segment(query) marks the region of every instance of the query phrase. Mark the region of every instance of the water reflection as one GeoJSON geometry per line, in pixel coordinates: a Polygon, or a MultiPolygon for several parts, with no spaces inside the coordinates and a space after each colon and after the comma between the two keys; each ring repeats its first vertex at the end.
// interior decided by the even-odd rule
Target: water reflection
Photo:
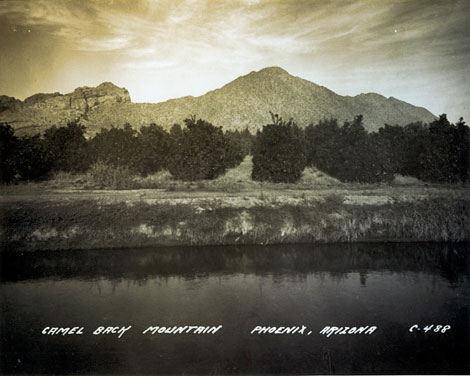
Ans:
{"type": "Polygon", "coordinates": [[[68,252],[10,253],[1,255],[0,326],[0,373],[89,374],[233,374],[299,373],[306,374],[357,373],[468,373],[470,298],[469,244],[411,244],[299,245],[259,247],[205,247],[107,251],[103,250],[68,252]],[[214,336],[168,335],[145,336],[141,333],[149,326],[197,325],[223,325],[223,329],[214,336]],[[306,325],[312,332],[311,336],[250,335],[250,331],[257,325],[276,326],[306,325]],[[357,326],[377,325],[377,332],[369,336],[334,336],[327,338],[318,334],[324,326],[357,326]],[[47,326],[84,326],[85,334],[81,336],[43,336],[40,331],[47,326]],[[91,334],[97,326],[133,326],[122,339],[91,334]],[[452,329],[445,334],[408,331],[414,325],[451,325],[452,329]]]}
{"type": "Polygon", "coordinates": [[[188,279],[197,280],[216,274],[242,273],[247,274],[272,274],[274,278],[287,274],[300,277],[310,272],[327,272],[334,278],[343,278],[346,272],[359,271],[362,285],[367,284],[367,274],[371,271],[385,270],[397,272],[416,271],[438,273],[452,283],[462,276],[468,276],[470,268],[469,243],[387,243],[381,244],[307,245],[284,245],[264,247],[255,246],[191,247],[129,250],[102,250],[20,253],[0,253],[1,272],[0,277],[2,282],[12,282],[24,280],[45,278],[66,279],[92,279],[103,277],[110,279],[128,279],[143,281],[154,276],[178,275],[188,279]]]}

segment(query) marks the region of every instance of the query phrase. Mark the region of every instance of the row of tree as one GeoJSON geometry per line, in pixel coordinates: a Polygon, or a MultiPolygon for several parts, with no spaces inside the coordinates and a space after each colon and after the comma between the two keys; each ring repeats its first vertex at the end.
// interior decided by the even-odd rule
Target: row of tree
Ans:
{"type": "Polygon", "coordinates": [[[252,179],[257,180],[279,182],[294,182],[299,180],[305,167],[312,166],[342,181],[357,182],[374,182],[389,181],[398,173],[433,182],[467,182],[469,177],[470,153],[470,130],[461,118],[454,126],[444,114],[430,124],[413,123],[404,127],[386,125],[377,132],[368,133],[362,125],[362,116],[358,116],[352,121],[346,121],[341,127],[335,119],[321,121],[302,130],[292,120],[286,121],[272,113],[272,123],[264,126],[254,137],[247,131],[224,131],[206,121],[192,117],[184,120],[184,126],[174,125],[169,132],[154,124],[135,130],[129,125],[119,128],[103,129],[88,141],[85,137],[85,128],[77,123],[70,123],[64,127],[51,127],[41,135],[16,137],[12,128],[6,124],[0,125],[0,182],[7,183],[16,180],[38,180],[47,178],[56,171],[85,172],[94,163],[99,161],[111,166],[127,167],[133,174],[147,175],[166,168],[176,178],[184,180],[213,179],[223,174],[227,169],[237,166],[249,152],[253,155],[252,179]]]}
{"type": "Polygon", "coordinates": [[[169,133],[156,124],[142,127],[137,132],[128,124],[121,128],[103,129],[88,141],[85,136],[85,127],[74,122],[62,127],[52,127],[46,130],[43,135],[16,137],[13,128],[5,124],[0,124],[0,182],[7,183],[16,180],[39,180],[46,179],[56,172],[60,171],[78,173],[87,171],[93,163],[98,161],[110,166],[127,168],[132,173],[144,176],[166,168],[177,178],[184,180],[212,179],[222,175],[226,170],[239,164],[250,151],[253,136],[247,131],[241,132],[235,131],[223,133],[222,129],[202,120],[192,117],[185,120],[185,127],[174,124],[169,133]]]}
{"type": "Polygon", "coordinates": [[[273,122],[257,134],[253,149],[253,178],[257,180],[268,180],[276,182],[289,182],[298,181],[305,166],[312,166],[342,181],[375,183],[392,180],[396,174],[412,176],[425,181],[444,183],[466,182],[469,178],[470,160],[470,129],[461,118],[457,124],[451,124],[445,114],[429,124],[413,123],[403,126],[384,125],[378,132],[368,133],[364,128],[361,114],[352,121],[347,121],[340,127],[336,119],[324,120],[315,125],[311,124],[303,131],[291,120],[287,122],[271,113],[273,122]]]}

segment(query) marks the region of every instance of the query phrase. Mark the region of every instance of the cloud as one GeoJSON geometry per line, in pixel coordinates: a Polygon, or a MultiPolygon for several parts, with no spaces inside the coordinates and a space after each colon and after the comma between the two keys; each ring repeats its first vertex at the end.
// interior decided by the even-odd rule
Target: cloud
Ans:
{"type": "Polygon", "coordinates": [[[157,60],[151,59],[153,60],[146,60],[130,62],[126,62],[121,64],[122,67],[127,69],[142,70],[159,70],[176,66],[177,62],[173,60],[157,60]]]}
{"type": "MultiPolygon", "coordinates": [[[[73,59],[78,67],[87,67],[87,73],[97,69],[97,64],[106,66],[107,80],[130,77],[139,70],[142,77],[164,72],[169,75],[186,71],[202,74],[209,72],[221,72],[230,78],[264,66],[280,65],[297,75],[325,84],[338,85],[330,88],[338,91],[356,86],[361,91],[364,81],[380,83],[374,91],[386,91],[384,76],[398,77],[406,82],[442,81],[468,83],[468,60],[470,53],[470,1],[405,0],[387,1],[333,1],[300,0],[288,1],[250,0],[164,0],[154,1],[100,0],[10,1],[0,1],[0,19],[1,29],[0,42],[9,47],[4,50],[8,61],[15,61],[15,56],[21,56],[24,62],[40,53],[44,46],[56,46],[55,51],[62,64],[73,59]],[[33,28],[31,35],[10,32],[10,26],[20,30],[33,28]]],[[[204,90],[223,81],[222,76],[214,73],[204,85],[204,90]]],[[[174,93],[180,84],[182,94],[187,86],[195,87],[196,83],[180,82],[171,79],[174,93]]],[[[50,63],[44,58],[45,67],[37,67],[37,71],[46,69],[50,63]]],[[[4,74],[6,80],[12,74],[4,74]]]]}

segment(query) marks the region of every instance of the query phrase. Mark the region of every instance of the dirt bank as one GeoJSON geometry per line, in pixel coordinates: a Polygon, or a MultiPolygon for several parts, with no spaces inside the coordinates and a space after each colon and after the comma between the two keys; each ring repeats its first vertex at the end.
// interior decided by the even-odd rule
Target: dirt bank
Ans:
{"type": "Polygon", "coordinates": [[[0,234],[2,251],[20,251],[133,247],[168,245],[274,244],[281,243],[391,241],[470,241],[470,196],[466,191],[438,190],[422,193],[397,191],[393,194],[381,189],[371,191],[326,191],[251,193],[225,195],[209,193],[166,194],[153,190],[109,192],[70,191],[43,192],[38,194],[14,193],[3,194],[0,204],[0,234]]]}

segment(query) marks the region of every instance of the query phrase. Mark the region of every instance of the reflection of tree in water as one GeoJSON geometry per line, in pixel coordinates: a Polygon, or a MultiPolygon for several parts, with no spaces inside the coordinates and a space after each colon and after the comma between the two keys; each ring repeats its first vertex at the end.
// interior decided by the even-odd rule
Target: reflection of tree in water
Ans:
{"type": "Polygon", "coordinates": [[[363,271],[361,271],[359,272],[360,282],[362,286],[365,286],[366,285],[367,277],[367,272],[363,271]]]}
{"type": "Polygon", "coordinates": [[[130,250],[103,250],[23,253],[5,253],[0,255],[1,269],[0,278],[4,281],[14,281],[43,278],[110,279],[118,282],[124,279],[133,281],[139,285],[146,284],[148,279],[157,277],[161,278],[176,277],[191,281],[211,276],[238,273],[242,274],[271,275],[274,281],[282,283],[286,277],[303,280],[310,273],[326,272],[335,279],[347,278],[349,272],[359,272],[360,284],[365,285],[368,273],[375,271],[388,271],[395,272],[418,271],[435,273],[447,279],[451,284],[470,276],[470,243],[372,243],[367,244],[291,245],[263,246],[183,247],[130,250]]]}

